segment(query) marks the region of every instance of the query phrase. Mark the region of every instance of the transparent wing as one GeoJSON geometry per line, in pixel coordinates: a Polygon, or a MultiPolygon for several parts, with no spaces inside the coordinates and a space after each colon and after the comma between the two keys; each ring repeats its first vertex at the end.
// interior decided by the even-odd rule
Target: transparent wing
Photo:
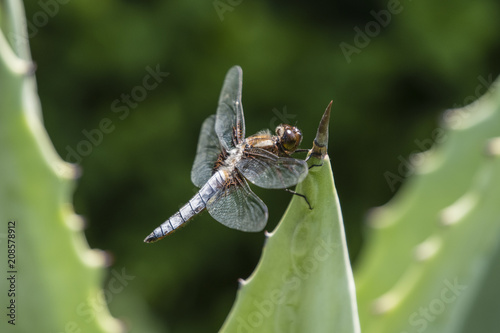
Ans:
{"type": "Polygon", "coordinates": [[[306,176],[308,172],[308,167],[305,161],[287,157],[279,157],[265,150],[258,148],[252,148],[245,150],[249,153],[235,165],[244,177],[254,184],[260,187],[274,189],[279,189],[291,187],[302,181],[306,176]]]}
{"type": "Polygon", "coordinates": [[[221,151],[219,140],[215,132],[215,115],[211,115],[206,119],[202,125],[199,138],[196,155],[191,172],[191,179],[194,185],[200,188],[205,184],[212,175],[214,166],[221,151]]]}
{"type": "Polygon", "coordinates": [[[216,220],[222,224],[231,228],[247,232],[257,232],[262,230],[267,223],[268,213],[266,205],[253,193],[244,179],[238,179],[239,184],[230,186],[225,189],[218,192],[208,201],[206,207],[210,215],[216,220]]]}
{"type": "Polygon", "coordinates": [[[242,142],[245,137],[245,128],[243,110],[241,101],[242,85],[242,69],[238,66],[234,66],[228,71],[223,85],[219,99],[219,103],[216,115],[215,130],[223,147],[228,151],[234,147],[233,136],[235,137],[236,144],[242,142]]]}

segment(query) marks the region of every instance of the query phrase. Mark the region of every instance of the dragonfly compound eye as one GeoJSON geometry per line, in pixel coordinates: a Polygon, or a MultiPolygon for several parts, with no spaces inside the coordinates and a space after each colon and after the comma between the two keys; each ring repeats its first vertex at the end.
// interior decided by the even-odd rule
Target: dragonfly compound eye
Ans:
{"type": "Polygon", "coordinates": [[[289,127],[284,129],[284,130],[281,141],[284,149],[290,152],[291,152],[295,151],[300,144],[302,140],[302,135],[300,130],[295,127],[289,127]]]}

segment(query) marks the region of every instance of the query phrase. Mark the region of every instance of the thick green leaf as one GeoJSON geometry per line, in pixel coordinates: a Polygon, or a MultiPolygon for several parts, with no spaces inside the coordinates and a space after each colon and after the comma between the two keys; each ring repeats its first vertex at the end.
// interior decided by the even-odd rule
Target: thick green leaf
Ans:
{"type": "Polygon", "coordinates": [[[88,249],[82,230],[83,222],[73,211],[71,203],[72,189],[74,185],[75,169],[61,160],[57,155],[43,127],[34,77],[27,42],[23,9],[21,1],[0,1],[0,114],[0,253],[2,264],[2,278],[0,282],[0,302],[3,308],[0,332],[121,332],[122,324],[110,316],[107,308],[106,299],[115,289],[101,290],[105,257],[101,252],[88,249]],[[9,45],[7,38],[15,44],[9,45]],[[12,261],[8,262],[8,253],[12,261]]]}
{"type": "MultiPolygon", "coordinates": [[[[356,268],[356,277],[361,324],[364,332],[370,333],[431,332],[460,332],[477,304],[485,304],[480,300],[480,288],[498,263],[495,259],[500,238],[500,204],[500,165],[498,140],[489,140],[500,135],[500,86],[498,82],[487,95],[468,107],[446,112],[443,128],[436,129],[438,145],[419,156],[415,161],[420,161],[414,175],[391,202],[373,212],[368,224],[372,227],[369,241],[362,254],[360,264],[356,268]]],[[[497,330],[497,325],[483,320],[482,332],[492,332],[497,330]]]]}
{"type": "MultiPolygon", "coordinates": [[[[336,192],[329,158],[327,156],[322,167],[313,167],[304,181],[297,186],[296,191],[306,195],[313,209],[309,208],[303,197],[294,196],[287,210],[275,231],[268,235],[261,260],[252,276],[241,283],[236,302],[220,332],[313,332],[317,333],[326,332],[360,332],[355,297],[355,290],[348,256],[340,207],[336,192]]],[[[311,159],[312,163],[318,163],[316,159],[311,159]]]]}

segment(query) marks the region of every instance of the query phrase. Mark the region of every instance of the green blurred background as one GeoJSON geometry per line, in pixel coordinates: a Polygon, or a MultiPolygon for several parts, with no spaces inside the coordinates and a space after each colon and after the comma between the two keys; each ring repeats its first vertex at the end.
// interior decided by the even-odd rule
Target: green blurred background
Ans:
{"type": "MultiPolygon", "coordinates": [[[[303,148],[310,147],[320,118],[329,101],[334,99],[329,149],[343,212],[352,262],[363,245],[363,219],[369,208],[387,203],[401,183],[389,185],[384,175],[388,171],[405,179],[405,161],[412,152],[422,151],[416,140],[432,142],[432,131],[440,125],[440,116],[447,108],[463,106],[487,91],[487,85],[500,74],[500,3],[496,0],[465,1],[317,1],[307,4],[301,1],[200,1],[70,1],[62,5],[55,1],[25,3],[32,54],[37,66],[37,81],[47,130],[60,156],[71,162],[79,161],[83,172],[75,191],[75,210],[87,220],[86,234],[91,247],[108,251],[114,259],[111,268],[135,277],[126,287],[107,301],[113,315],[124,320],[132,331],[214,332],[221,326],[234,301],[238,278],[248,278],[260,256],[265,234],[251,234],[230,230],[203,214],[182,230],[157,244],[144,244],[142,239],[186,202],[196,191],[189,178],[200,127],[205,118],[216,111],[218,96],[226,71],[236,63],[243,68],[243,101],[248,135],[277,126],[283,119],[301,128],[304,134],[303,148]],[[148,67],[170,73],[152,90],[141,89],[148,67]],[[122,96],[132,94],[142,100],[128,107],[122,96]],[[107,133],[97,134],[101,121],[107,118],[111,124],[107,133]],[[357,49],[346,57],[340,45],[357,49]],[[90,143],[85,133],[93,133],[94,144],[90,143]],[[359,31],[364,31],[365,37],[356,37],[359,31]],[[375,17],[387,21],[381,25],[375,17]]],[[[286,207],[291,195],[283,191],[264,190],[254,189],[269,207],[268,231],[273,229],[286,207]]]]}

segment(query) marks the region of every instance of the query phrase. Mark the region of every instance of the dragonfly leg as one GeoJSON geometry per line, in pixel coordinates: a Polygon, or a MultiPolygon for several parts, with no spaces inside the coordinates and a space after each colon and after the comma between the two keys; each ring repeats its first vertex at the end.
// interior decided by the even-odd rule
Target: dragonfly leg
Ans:
{"type": "Polygon", "coordinates": [[[300,197],[304,198],[304,199],[309,207],[310,210],[312,210],[312,208],[307,198],[304,194],[301,194],[289,189],[285,188],[284,190],[294,195],[300,196],[300,197]]]}

